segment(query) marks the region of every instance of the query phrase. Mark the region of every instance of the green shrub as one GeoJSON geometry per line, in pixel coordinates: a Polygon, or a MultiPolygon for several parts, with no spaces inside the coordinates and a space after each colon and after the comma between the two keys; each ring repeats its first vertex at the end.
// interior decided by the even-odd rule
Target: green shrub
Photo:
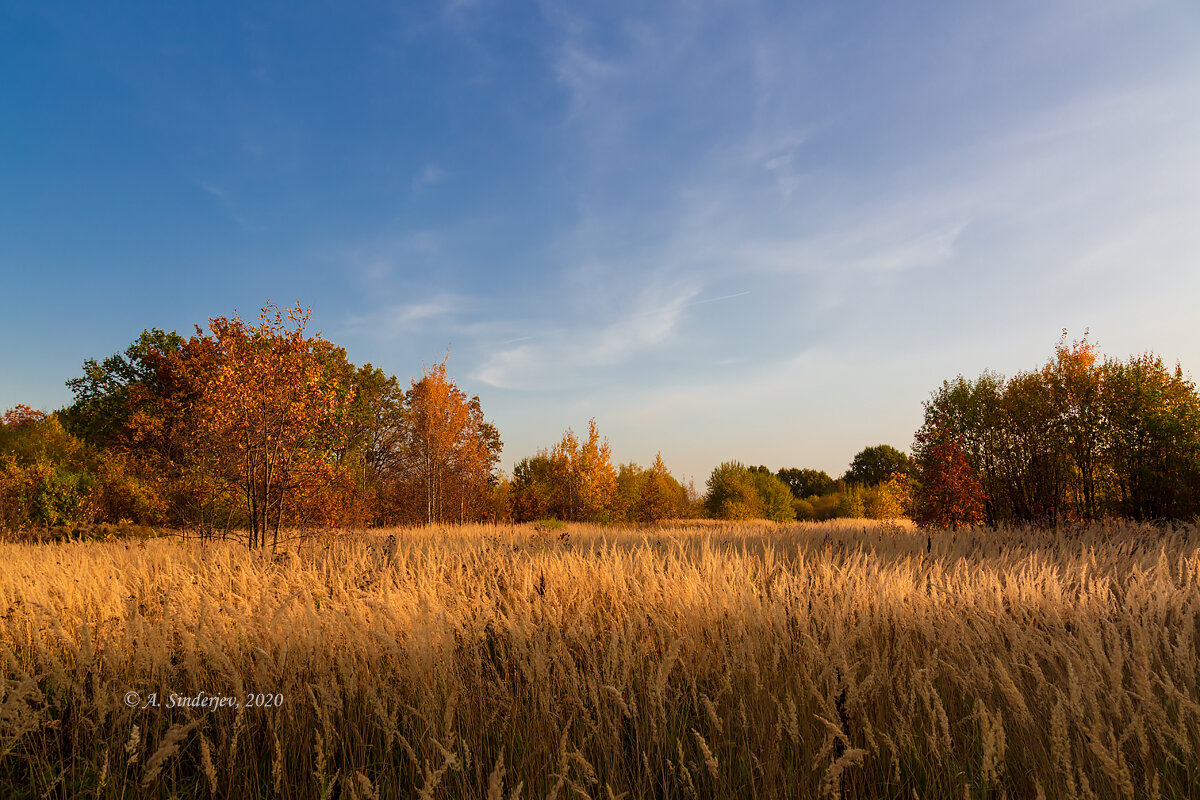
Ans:
{"type": "Polygon", "coordinates": [[[797,520],[806,521],[811,521],[816,519],[816,513],[813,503],[807,500],[795,498],[792,502],[794,516],[797,520]]]}
{"type": "Polygon", "coordinates": [[[863,500],[863,496],[861,490],[854,486],[849,486],[841,495],[838,506],[837,512],[837,516],[847,518],[861,518],[865,516],[865,510],[863,500]]]}

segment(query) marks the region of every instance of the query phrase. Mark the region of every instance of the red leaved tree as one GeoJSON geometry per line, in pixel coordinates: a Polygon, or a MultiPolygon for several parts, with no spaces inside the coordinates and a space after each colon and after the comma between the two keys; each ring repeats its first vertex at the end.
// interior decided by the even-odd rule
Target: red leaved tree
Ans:
{"type": "Polygon", "coordinates": [[[969,459],[953,429],[949,416],[934,403],[927,406],[925,423],[916,435],[913,449],[917,475],[917,482],[912,497],[914,521],[923,527],[957,528],[982,522],[985,517],[986,492],[977,470],[969,459]]]}
{"type": "Polygon", "coordinates": [[[28,425],[39,423],[46,419],[46,413],[24,404],[19,404],[4,412],[2,425],[14,430],[22,428],[28,425]]]}

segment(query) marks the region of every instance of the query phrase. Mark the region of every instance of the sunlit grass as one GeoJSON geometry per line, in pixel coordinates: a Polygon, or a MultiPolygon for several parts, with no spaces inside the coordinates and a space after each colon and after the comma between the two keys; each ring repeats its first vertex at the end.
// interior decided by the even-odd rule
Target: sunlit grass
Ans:
{"type": "Polygon", "coordinates": [[[0,795],[15,797],[408,797],[813,797],[1200,797],[1199,528],[1161,530],[1114,523],[1083,530],[944,533],[929,537],[906,526],[843,522],[824,524],[684,524],[659,528],[434,527],[357,535],[336,533],[290,546],[274,559],[250,554],[241,545],[166,539],[0,546],[0,651],[5,663],[0,712],[0,795]],[[282,694],[283,708],[127,708],[129,691],[148,696],[282,694]]]}

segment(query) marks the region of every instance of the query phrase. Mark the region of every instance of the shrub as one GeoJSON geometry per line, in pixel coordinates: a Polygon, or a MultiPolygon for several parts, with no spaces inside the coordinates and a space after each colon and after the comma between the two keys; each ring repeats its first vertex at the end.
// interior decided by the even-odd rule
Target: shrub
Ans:
{"type": "Polygon", "coordinates": [[[816,519],[814,506],[812,502],[803,499],[795,498],[792,502],[794,516],[797,520],[806,521],[811,521],[816,519]]]}
{"type": "Polygon", "coordinates": [[[865,514],[862,491],[857,486],[849,486],[841,494],[837,510],[838,517],[857,518],[863,518],[865,514]]]}

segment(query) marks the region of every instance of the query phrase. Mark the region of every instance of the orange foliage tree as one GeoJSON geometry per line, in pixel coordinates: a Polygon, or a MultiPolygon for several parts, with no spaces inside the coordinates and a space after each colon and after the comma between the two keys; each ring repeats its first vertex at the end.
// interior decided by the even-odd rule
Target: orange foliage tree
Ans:
{"type": "Polygon", "coordinates": [[[1053,359],[1042,369],[1042,377],[1047,386],[1058,415],[1068,469],[1067,489],[1073,494],[1071,505],[1085,518],[1096,518],[1100,513],[1101,453],[1106,435],[1106,427],[1102,412],[1102,366],[1097,345],[1088,341],[1088,333],[1068,347],[1066,330],[1064,330],[1053,359]]]}
{"type": "Polygon", "coordinates": [[[34,424],[40,423],[46,419],[46,413],[24,404],[19,404],[4,412],[2,424],[10,429],[16,430],[34,424]]]}
{"type": "Polygon", "coordinates": [[[288,512],[288,502],[308,502],[335,478],[334,465],[328,455],[330,443],[344,426],[351,392],[327,369],[328,359],[320,334],[306,336],[304,331],[310,312],[297,306],[285,314],[269,304],[262,311],[259,324],[249,325],[236,316],[212,318],[209,328],[215,343],[216,367],[196,406],[205,441],[243,495],[250,524],[248,542],[251,547],[264,547],[270,534],[272,546],[278,545],[279,529],[288,512]]]}
{"type": "Polygon", "coordinates": [[[209,534],[221,523],[228,528],[237,500],[222,481],[218,454],[206,445],[206,433],[197,406],[221,362],[218,342],[198,331],[188,339],[155,331],[150,339],[144,333],[136,357],[144,377],[124,388],[124,422],[104,450],[124,458],[129,471],[143,477],[166,512],[166,516],[209,534]]]}
{"type": "Polygon", "coordinates": [[[595,521],[602,521],[611,517],[615,505],[617,484],[617,472],[611,461],[611,448],[607,439],[601,440],[595,420],[591,419],[588,428],[588,439],[580,445],[576,462],[579,477],[581,514],[584,519],[595,521]]]}
{"type": "Polygon", "coordinates": [[[660,453],[658,453],[651,467],[641,475],[641,488],[638,498],[636,520],[647,522],[659,522],[668,518],[682,516],[687,504],[686,491],[669,473],[660,453]]]}
{"type": "Polygon", "coordinates": [[[611,461],[611,448],[606,438],[601,440],[596,423],[593,418],[588,424],[588,439],[581,443],[572,430],[566,431],[560,441],[548,455],[554,490],[553,509],[561,519],[583,521],[609,521],[616,509],[618,481],[617,471],[611,461]]]}
{"type": "Polygon", "coordinates": [[[407,484],[419,517],[428,523],[480,519],[486,515],[490,504],[493,469],[498,461],[501,443],[497,429],[485,420],[478,396],[469,397],[447,376],[446,357],[426,370],[419,381],[415,380],[405,394],[401,419],[402,456],[401,481],[407,484]]]}

